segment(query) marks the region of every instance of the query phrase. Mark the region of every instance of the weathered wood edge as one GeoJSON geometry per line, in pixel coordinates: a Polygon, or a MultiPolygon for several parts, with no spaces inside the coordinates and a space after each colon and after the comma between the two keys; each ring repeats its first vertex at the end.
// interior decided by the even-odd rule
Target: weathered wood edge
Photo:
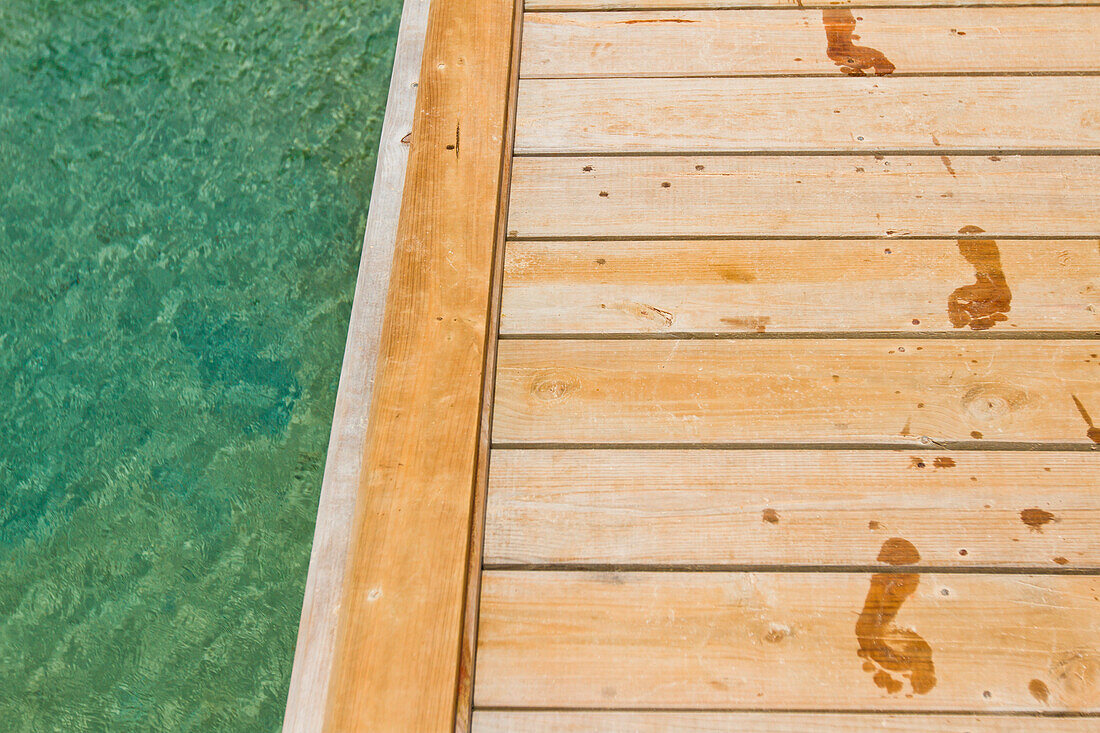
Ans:
{"type": "Polygon", "coordinates": [[[342,603],[352,527],[385,303],[390,276],[409,151],[408,137],[412,128],[430,0],[405,0],[403,5],[364,238],[318,508],[313,544],[283,725],[283,733],[312,733],[322,727],[334,654],[339,609],[342,603]]]}
{"type": "Polygon", "coordinates": [[[507,124],[512,95],[516,0],[435,0],[430,7],[408,168],[366,439],[323,730],[450,731],[455,727],[475,493],[485,439],[482,428],[487,364],[491,359],[494,281],[503,235],[503,194],[509,162],[507,124]]]}

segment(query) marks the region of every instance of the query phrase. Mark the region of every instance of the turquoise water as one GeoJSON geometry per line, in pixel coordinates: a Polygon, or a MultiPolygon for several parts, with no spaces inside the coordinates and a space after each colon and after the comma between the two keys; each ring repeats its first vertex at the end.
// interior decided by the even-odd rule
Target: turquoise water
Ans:
{"type": "Polygon", "coordinates": [[[287,689],[320,482],[400,9],[400,0],[190,0],[4,0],[0,5],[0,578],[0,730],[9,731],[278,731],[287,689]]]}

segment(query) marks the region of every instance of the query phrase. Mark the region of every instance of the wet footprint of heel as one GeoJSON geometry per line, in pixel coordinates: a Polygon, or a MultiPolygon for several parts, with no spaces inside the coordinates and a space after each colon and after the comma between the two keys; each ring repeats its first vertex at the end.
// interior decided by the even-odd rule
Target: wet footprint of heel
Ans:
{"type": "MultiPolygon", "coordinates": [[[[936,681],[931,646],[913,630],[898,626],[895,621],[902,604],[916,591],[920,581],[920,573],[874,573],[871,578],[869,590],[855,629],[860,648],[858,654],[864,661],[863,670],[873,674],[874,684],[890,693],[900,692],[904,686],[902,679],[907,679],[914,693],[926,694],[934,688],[936,681]]],[[[921,559],[917,549],[904,538],[890,538],[883,544],[877,560],[894,566],[915,565],[921,559]]]]}
{"type": "MultiPolygon", "coordinates": [[[[957,288],[948,298],[948,318],[955,328],[969,327],[973,330],[986,330],[1007,319],[1006,313],[1011,309],[1012,295],[1002,268],[999,249],[995,241],[991,239],[961,239],[957,240],[960,253],[975,269],[975,283],[957,288]]],[[[967,225],[958,230],[960,234],[970,234],[985,233],[977,226],[967,225]]]]}
{"type": "Polygon", "coordinates": [[[895,71],[895,65],[879,50],[869,47],[854,45],[853,41],[858,40],[859,36],[854,35],[857,20],[849,9],[825,9],[821,12],[827,40],[827,56],[846,74],[853,76],[865,76],[866,69],[873,69],[875,76],[885,76],[895,71]]]}

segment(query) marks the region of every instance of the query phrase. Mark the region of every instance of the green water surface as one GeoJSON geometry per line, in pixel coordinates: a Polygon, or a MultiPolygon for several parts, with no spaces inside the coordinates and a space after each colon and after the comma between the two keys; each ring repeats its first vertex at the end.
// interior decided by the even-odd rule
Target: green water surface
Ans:
{"type": "Polygon", "coordinates": [[[400,0],[2,0],[0,7],[0,669],[0,731],[278,731],[287,689],[325,452],[400,10],[400,0]]]}

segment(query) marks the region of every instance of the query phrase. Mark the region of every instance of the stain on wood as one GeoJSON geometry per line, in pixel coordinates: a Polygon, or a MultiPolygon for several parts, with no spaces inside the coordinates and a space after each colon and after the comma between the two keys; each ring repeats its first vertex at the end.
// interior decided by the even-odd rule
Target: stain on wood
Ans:
{"type": "MultiPolygon", "coordinates": [[[[907,680],[915,694],[928,694],[936,684],[936,679],[931,647],[917,632],[898,625],[895,620],[903,604],[916,590],[920,582],[919,573],[876,573],[871,576],[869,591],[855,628],[856,636],[860,647],[858,655],[867,661],[863,670],[873,673],[874,684],[890,693],[900,692],[904,687],[901,677],[907,680]]],[[[914,565],[920,562],[920,555],[914,545],[903,538],[891,538],[884,543],[877,558],[879,562],[895,566],[914,565]]]]}
{"type": "Polygon", "coordinates": [[[1100,444],[1100,428],[1094,425],[1093,421],[1091,416],[1084,406],[1080,399],[1075,395],[1071,395],[1072,399],[1087,427],[1086,436],[1095,443],[1100,444]]]}
{"type": "Polygon", "coordinates": [[[1056,519],[1055,515],[1048,511],[1033,507],[1026,509],[1020,511],[1020,518],[1022,522],[1034,531],[1041,532],[1044,526],[1056,519]]]}
{"type": "MultiPolygon", "coordinates": [[[[975,268],[975,280],[973,284],[959,287],[948,298],[948,317],[955,328],[968,327],[973,330],[985,330],[1008,319],[1007,312],[1011,310],[1012,295],[1001,265],[1000,253],[995,241],[990,239],[966,239],[958,239],[958,248],[963,257],[975,268]]],[[[985,232],[980,227],[968,225],[960,228],[959,233],[971,235],[985,232]]]]}
{"type": "Polygon", "coordinates": [[[822,19],[827,39],[827,55],[846,75],[863,76],[869,68],[877,76],[888,75],[895,71],[895,65],[889,61],[881,51],[870,47],[855,45],[852,38],[859,38],[853,35],[857,25],[856,19],[851,10],[843,8],[822,9],[822,19]]]}

